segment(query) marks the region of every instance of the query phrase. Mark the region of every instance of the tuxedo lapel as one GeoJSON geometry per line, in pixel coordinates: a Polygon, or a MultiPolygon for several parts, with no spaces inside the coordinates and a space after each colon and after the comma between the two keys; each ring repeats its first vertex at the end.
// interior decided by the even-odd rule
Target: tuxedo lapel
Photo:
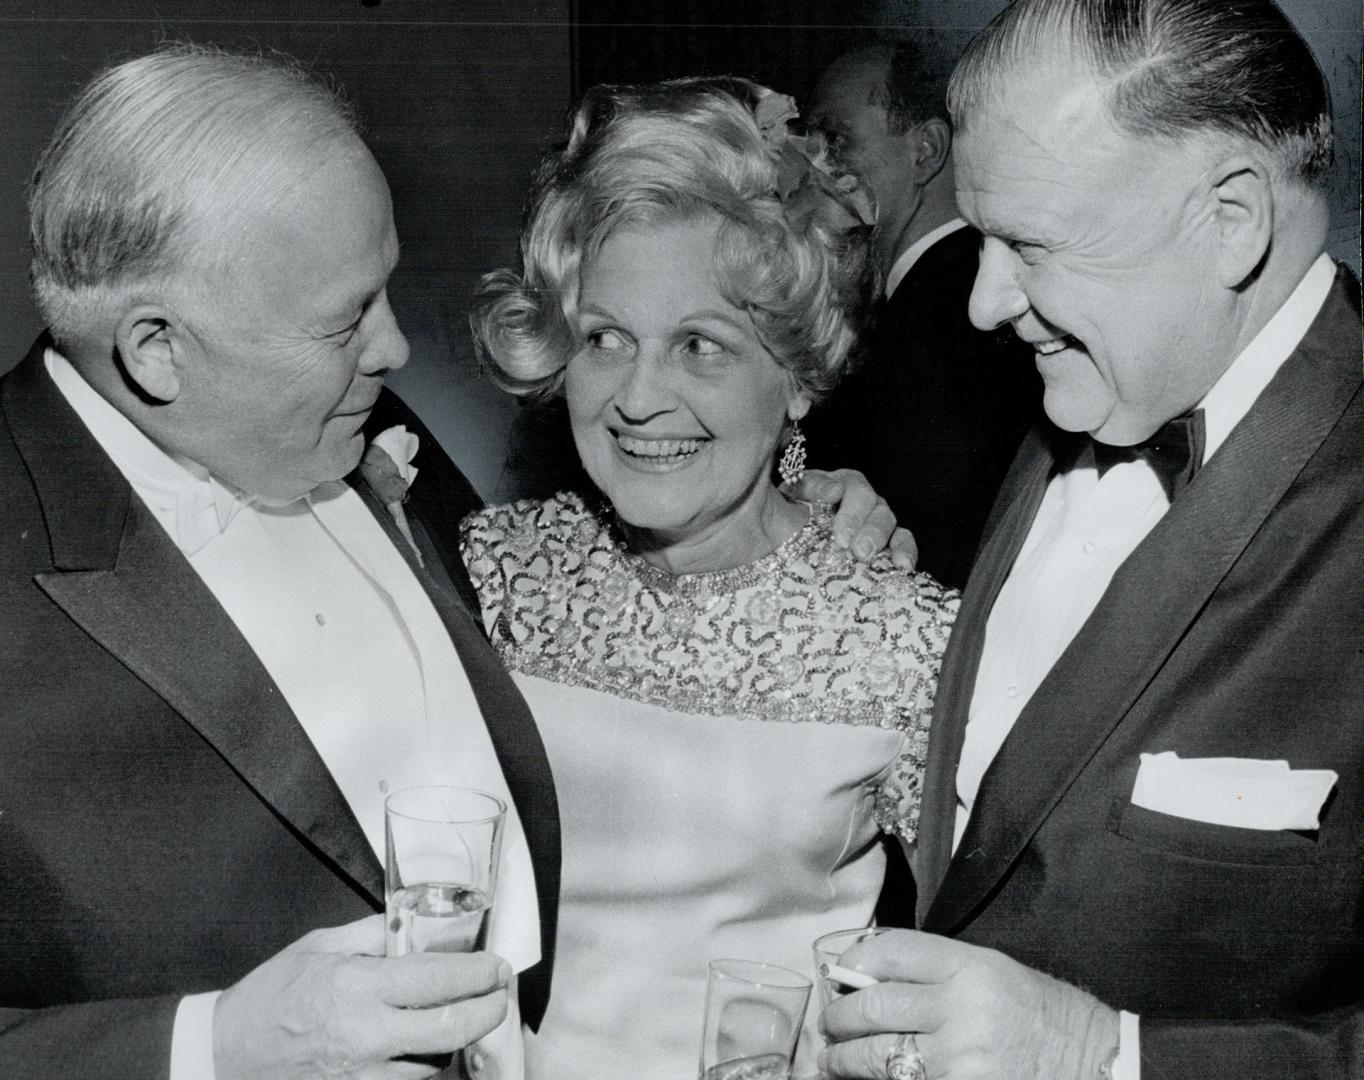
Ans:
{"type": "Polygon", "coordinates": [[[259,660],[213,596],[61,396],[42,368],[43,339],[5,383],[4,407],[18,447],[38,491],[51,537],[54,570],[37,575],[36,583],[68,616],[170,705],[212,745],[252,789],[343,874],[378,903],[382,897],[382,872],[359,826],[319,756],[259,660]]]}
{"type": "Polygon", "coordinates": [[[1036,428],[1026,438],[998,496],[945,653],[938,684],[926,766],[916,871],[920,922],[951,858],[956,810],[956,773],[990,610],[1027,535],[1055,462],[1045,434],[1036,428]]]}
{"type": "MultiPolygon", "coordinates": [[[[1098,605],[1029,701],[984,777],[967,830],[922,920],[926,930],[952,933],[988,895],[1083,768],[1137,701],[1242,552],[1336,423],[1359,386],[1358,321],[1345,284],[1339,281],[1310,332],[1249,412],[1165,516],[1117,571],[1098,605]]],[[[958,750],[972,686],[955,686],[954,737],[958,750]]],[[[980,623],[971,626],[972,684],[992,595],[975,613],[980,623]]],[[[936,761],[954,777],[956,754],[936,761]]]]}
{"type": "MultiPolygon", "coordinates": [[[[556,932],[560,874],[560,840],[557,801],[545,749],[528,707],[496,655],[455,584],[463,564],[448,568],[441,555],[450,545],[438,548],[419,516],[412,514],[409,522],[422,559],[403,536],[390,515],[366,483],[358,481],[354,488],[403,556],[432,601],[449,634],[474,693],[528,841],[535,873],[541,932],[541,963],[521,976],[521,1002],[523,1017],[532,1028],[537,1027],[547,1001],[556,932]]],[[[422,503],[408,503],[416,511],[422,503]]]]}
{"type": "Polygon", "coordinates": [[[382,899],[382,873],[362,830],[313,746],[265,669],[212,595],[139,500],[130,499],[127,524],[115,565],[108,569],[52,572],[38,576],[38,585],[80,626],[182,715],[267,803],[376,902],[382,899]]]}

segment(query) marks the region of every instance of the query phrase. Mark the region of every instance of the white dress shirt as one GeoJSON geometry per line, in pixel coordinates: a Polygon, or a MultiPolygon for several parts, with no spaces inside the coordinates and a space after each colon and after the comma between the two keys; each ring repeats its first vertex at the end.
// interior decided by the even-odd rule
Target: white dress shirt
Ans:
{"type": "Polygon", "coordinates": [[[913,266],[931,246],[947,236],[967,226],[967,222],[958,216],[925,234],[904,250],[894,262],[886,278],[885,291],[885,298],[889,299],[913,266]]]}
{"type": "MultiPolygon", "coordinates": [[[[44,362],[56,385],[217,599],[269,673],[334,778],[381,863],[384,857],[383,801],[388,791],[424,784],[453,784],[489,790],[509,803],[497,895],[489,925],[488,946],[521,971],[539,961],[538,909],[528,846],[475,696],[440,616],[419,581],[357,493],[340,480],[320,485],[304,498],[280,507],[245,498],[198,466],[167,455],[90,387],[64,358],[49,349],[44,362]]],[[[216,993],[184,998],[173,1032],[171,1080],[212,1080],[212,1013],[216,993]]],[[[514,1010],[505,1025],[481,1044],[498,1059],[501,1076],[521,1075],[519,1021],[514,1010]]]]}
{"type": "MultiPolygon", "coordinates": [[[[1091,448],[1085,448],[1072,468],[1050,480],[1028,535],[990,613],[956,779],[958,800],[953,847],[960,843],[984,775],[1023,708],[1099,602],[1116,570],[1165,514],[1170,504],[1155,473],[1144,459],[1116,464],[1099,479],[1091,448]]],[[[1207,463],[1301,341],[1325,301],[1334,280],[1335,266],[1325,253],[1318,258],[1285,303],[1238,356],[1200,403],[1206,424],[1203,463],[1207,463]]],[[[1137,1017],[1122,1013],[1122,1055],[1114,1077],[1139,1080],[1137,1017]]]]}

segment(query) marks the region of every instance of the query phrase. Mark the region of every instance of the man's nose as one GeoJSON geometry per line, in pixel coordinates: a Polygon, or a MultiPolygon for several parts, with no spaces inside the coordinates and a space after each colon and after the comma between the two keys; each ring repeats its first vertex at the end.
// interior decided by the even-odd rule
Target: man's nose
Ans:
{"type": "Polygon", "coordinates": [[[981,247],[978,268],[969,302],[969,319],[978,330],[989,331],[1012,321],[1028,310],[1029,302],[1018,284],[1018,256],[1004,241],[991,237],[984,237],[981,247]]]}
{"type": "Polygon", "coordinates": [[[640,426],[656,416],[668,413],[676,406],[676,395],[672,384],[673,366],[668,361],[667,350],[657,343],[642,342],[629,366],[628,375],[618,388],[612,403],[623,420],[640,426]]]}
{"type": "Polygon", "coordinates": [[[410,353],[409,343],[399,327],[385,291],[376,298],[367,316],[370,322],[368,337],[361,354],[360,369],[364,374],[371,375],[401,368],[407,363],[410,353]]]}

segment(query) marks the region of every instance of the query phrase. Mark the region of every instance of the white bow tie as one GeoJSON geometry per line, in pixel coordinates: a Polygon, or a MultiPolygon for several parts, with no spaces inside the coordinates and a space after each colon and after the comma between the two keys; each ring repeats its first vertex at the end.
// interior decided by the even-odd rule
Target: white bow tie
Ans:
{"type": "Polygon", "coordinates": [[[243,494],[212,477],[200,466],[181,460],[188,473],[183,482],[168,486],[154,482],[146,485],[154,488],[156,500],[162,509],[173,512],[173,539],[185,556],[192,556],[225,531],[240,510],[254,503],[254,498],[243,494]]]}

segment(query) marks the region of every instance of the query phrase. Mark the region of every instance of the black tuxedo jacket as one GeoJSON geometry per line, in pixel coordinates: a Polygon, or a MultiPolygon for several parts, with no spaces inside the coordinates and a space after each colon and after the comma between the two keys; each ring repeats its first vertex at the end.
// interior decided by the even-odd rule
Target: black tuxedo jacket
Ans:
{"type": "MultiPolygon", "coordinates": [[[[42,370],[42,339],[19,366],[0,381],[0,1077],[73,1076],[146,1080],[166,1074],[174,1011],[181,995],[226,987],[308,930],[342,923],[383,910],[382,870],[339,790],[279,691],[223,610],[42,370]]],[[[527,1020],[537,1022],[547,996],[558,898],[559,840],[556,800],[542,745],[527,708],[480,631],[477,602],[458,555],[457,521],[479,503],[476,494],[412,413],[386,392],[367,424],[370,434],[401,422],[422,436],[420,476],[407,509],[428,569],[422,569],[366,486],[356,486],[432,597],[470,678],[527,834],[540,898],[544,960],[521,978],[527,1020]]]]}
{"type": "Polygon", "coordinates": [[[918,864],[920,927],[998,949],[1141,1016],[1142,1077],[1259,1078],[1364,1076],[1364,528],[1364,440],[1358,283],[1344,270],[1309,333],[1238,426],[1118,571],[1097,607],[1023,711],[986,774],[962,842],[952,855],[956,771],[989,611],[1026,535],[1051,474],[1073,451],[1073,438],[1038,430],[1026,440],[1002,490],[944,660],[929,751],[918,864]],[[1285,760],[1295,769],[1334,769],[1340,777],[1316,832],[1273,832],[1209,825],[1138,808],[1130,800],[1141,752],[1285,760]]]}
{"type": "Polygon", "coordinates": [[[812,410],[807,426],[810,456],[821,466],[859,468],[914,534],[920,550],[919,568],[958,589],[965,584],[989,510],[1024,435],[1040,416],[1041,388],[1031,349],[1009,329],[985,334],[969,324],[968,303],[978,264],[979,232],[967,226],[929,246],[881,308],[858,367],[826,403],[812,410]]]}

